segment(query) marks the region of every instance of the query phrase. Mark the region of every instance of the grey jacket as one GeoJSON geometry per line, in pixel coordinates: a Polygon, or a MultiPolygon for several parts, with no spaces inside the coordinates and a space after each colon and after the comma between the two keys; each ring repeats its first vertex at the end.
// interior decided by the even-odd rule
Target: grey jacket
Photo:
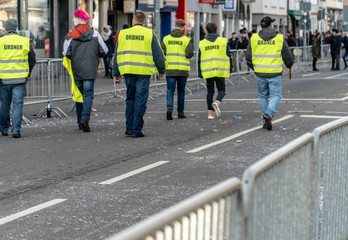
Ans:
{"type": "MultiPolygon", "coordinates": [[[[289,68],[293,65],[293,58],[287,42],[284,39],[283,44],[283,46],[281,54],[283,60],[286,67],[289,68]]],[[[259,35],[263,40],[268,41],[276,37],[277,33],[272,29],[266,28],[267,29],[262,29],[259,33],[259,35]]],[[[251,45],[249,41],[249,44],[247,48],[246,57],[247,64],[250,68],[255,69],[253,68],[252,57],[251,45]]],[[[255,73],[257,76],[265,78],[270,78],[282,75],[282,73],[255,73]]]]}
{"type": "MultiPolygon", "coordinates": [[[[165,58],[162,50],[157,37],[155,33],[153,33],[152,41],[151,45],[152,51],[153,60],[160,74],[164,74],[165,72],[165,58]]],[[[118,38],[117,40],[113,59],[113,63],[112,65],[113,67],[112,74],[117,77],[121,75],[118,67],[117,58],[118,38]]],[[[124,75],[129,77],[133,76],[140,77],[150,77],[149,75],[133,74],[128,74],[124,75]]],[[[135,24],[138,25],[140,24],[135,24]]]]}
{"type": "MultiPolygon", "coordinates": [[[[205,38],[209,41],[214,43],[219,35],[218,34],[210,33],[211,34],[207,34],[205,38]]],[[[230,61],[230,74],[232,71],[232,62],[231,53],[228,44],[226,44],[226,55],[229,57],[230,61]]],[[[201,52],[199,49],[198,62],[198,76],[199,78],[203,78],[201,70],[200,61],[201,63],[201,52]]]]}
{"type": "MultiPolygon", "coordinates": [[[[36,55],[33,48],[31,44],[30,45],[30,51],[28,54],[29,72],[29,76],[27,77],[30,77],[30,74],[34,67],[36,63],[36,55]]],[[[10,84],[22,84],[27,82],[27,78],[17,78],[15,79],[0,79],[0,84],[5,84],[3,85],[10,84]]],[[[9,31],[0,37],[5,37],[9,35],[17,35],[19,34],[15,31],[9,31]]],[[[9,44],[13,44],[12,42],[9,44]]]]}
{"type": "MultiPolygon", "coordinates": [[[[189,76],[189,72],[188,71],[180,70],[166,70],[166,76],[170,77],[173,76],[189,76]]],[[[194,52],[193,54],[192,39],[187,46],[185,50],[185,56],[188,60],[189,59],[193,56],[194,52]]],[[[184,36],[184,32],[182,30],[178,29],[173,29],[170,35],[173,37],[178,38],[184,36]]],[[[166,55],[166,47],[164,43],[162,42],[161,46],[165,55],[166,55]]]]}
{"type": "Polygon", "coordinates": [[[99,58],[104,56],[108,53],[108,49],[103,40],[100,34],[95,30],[91,28],[87,25],[78,25],[75,29],[68,33],[65,38],[63,50],[63,55],[70,59],[71,59],[72,70],[73,74],[75,80],[95,80],[97,77],[97,71],[99,63],[99,58]]]}

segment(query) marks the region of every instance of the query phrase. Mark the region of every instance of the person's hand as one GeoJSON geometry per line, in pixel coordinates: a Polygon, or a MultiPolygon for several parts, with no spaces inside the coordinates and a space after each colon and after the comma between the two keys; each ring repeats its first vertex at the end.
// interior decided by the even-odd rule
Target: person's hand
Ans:
{"type": "Polygon", "coordinates": [[[160,78],[164,78],[165,74],[159,74],[159,78],[162,79],[160,78]]]}
{"type": "Polygon", "coordinates": [[[121,81],[121,76],[116,76],[118,77],[114,77],[114,80],[116,83],[120,83],[121,81]]]}

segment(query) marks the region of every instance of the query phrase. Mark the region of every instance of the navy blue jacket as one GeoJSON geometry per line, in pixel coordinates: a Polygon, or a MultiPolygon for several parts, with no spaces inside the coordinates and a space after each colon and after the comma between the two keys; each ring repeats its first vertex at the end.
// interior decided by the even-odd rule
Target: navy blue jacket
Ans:
{"type": "Polygon", "coordinates": [[[342,43],[342,37],[340,33],[338,34],[334,37],[332,38],[331,45],[331,51],[333,55],[337,55],[340,54],[342,43]]]}
{"type": "Polygon", "coordinates": [[[114,39],[113,34],[110,34],[109,38],[105,41],[104,41],[108,49],[108,52],[106,56],[104,57],[112,57],[112,55],[114,51],[114,39]]]}

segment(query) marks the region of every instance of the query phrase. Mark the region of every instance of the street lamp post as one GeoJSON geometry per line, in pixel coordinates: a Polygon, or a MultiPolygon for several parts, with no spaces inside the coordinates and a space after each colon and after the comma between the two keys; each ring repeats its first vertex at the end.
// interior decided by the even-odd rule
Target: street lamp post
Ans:
{"type": "Polygon", "coordinates": [[[154,0],[154,30],[159,39],[160,39],[160,0],[154,0]]]}

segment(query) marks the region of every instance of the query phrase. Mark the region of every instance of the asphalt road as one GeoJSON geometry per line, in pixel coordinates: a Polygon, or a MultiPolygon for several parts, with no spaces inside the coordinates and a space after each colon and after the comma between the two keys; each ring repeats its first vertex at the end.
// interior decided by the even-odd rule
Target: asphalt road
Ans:
{"type": "MultiPolygon", "coordinates": [[[[71,101],[54,103],[68,113],[69,118],[34,119],[43,105],[31,105],[25,107],[25,115],[34,122],[28,127],[24,125],[21,139],[13,139],[9,137],[0,137],[0,239],[102,239],[130,226],[161,210],[181,201],[224,180],[235,176],[240,178],[246,168],[268,154],[314,128],[344,116],[348,115],[348,71],[332,72],[323,70],[318,73],[294,74],[292,81],[284,78],[283,85],[283,99],[273,120],[279,120],[271,132],[263,129],[249,130],[261,125],[256,84],[252,79],[249,83],[241,80],[234,81],[234,85],[228,84],[226,96],[222,104],[222,117],[214,120],[207,120],[205,96],[205,89],[188,94],[185,109],[187,119],[165,120],[166,101],[163,96],[149,102],[144,127],[145,138],[135,139],[124,136],[125,126],[125,104],[120,100],[113,100],[104,106],[100,105],[109,95],[98,95],[95,99],[95,107],[91,120],[92,133],[85,133],[78,130],[74,114],[71,110],[73,105],[71,101]],[[238,133],[242,133],[239,137],[211,146],[205,146],[238,133]],[[235,115],[242,119],[234,119],[235,115]]],[[[105,83],[110,80],[99,80],[105,83]]]]}

